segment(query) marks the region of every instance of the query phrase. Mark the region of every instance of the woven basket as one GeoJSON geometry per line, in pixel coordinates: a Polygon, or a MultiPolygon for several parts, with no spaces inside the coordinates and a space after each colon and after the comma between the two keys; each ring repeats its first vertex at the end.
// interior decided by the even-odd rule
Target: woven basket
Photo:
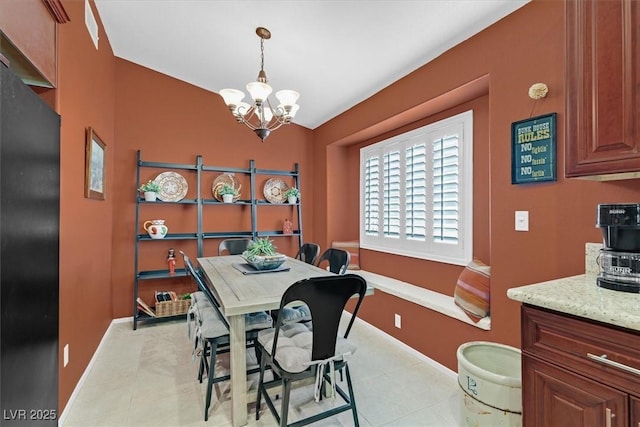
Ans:
{"type": "Polygon", "coordinates": [[[156,302],[156,317],[162,317],[173,316],[187,313],[189,309],[191,302],[188,298],[185,300],[168,301],[160,302],[156,302]]]}

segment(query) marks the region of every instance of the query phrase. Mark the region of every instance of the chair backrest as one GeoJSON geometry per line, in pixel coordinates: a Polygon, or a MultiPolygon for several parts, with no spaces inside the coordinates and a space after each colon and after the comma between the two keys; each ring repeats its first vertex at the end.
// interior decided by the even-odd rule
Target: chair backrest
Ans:
{"type": "Polygon", "coordinates": [[[304,243],[300,248],[298,252],[295,257],[295,258],[300,260],[309,264],[315,265],[315,262],[319,254],[320,250],[320,245],[313,243],[304,243]]]}
{"type": "Polygon", "coordinates": [[[202,274],[199,270],[195,268],[189,257],[181,250],[179,251],[183,258],[185,266],[185,270],[192,280],[197,286],[198,290],[204,293],[211,302],[213,307],[216,311],[218,316],[223,322],[228,327],[229,326],[227,321],[220,309],[220,305],[213,294],[210,288],[206,284],[202,276],[202,274]]]}
{"type": "Polygon", "coordinates": [[[283,295],[276,324],[276,330],[271,354],[275,356],[280,326],[284,325],[284,307],[293,302],[301,301],[309,307],[311,314],[313,325],[312,360],[324,360],[330,357],[334,356],[340,320],[346,304],[353,295],[358,295],[357,303],[353,311],[351,319],[345,332],[344,337],[348,336],[366,292],[366,281],[360,276],[352,274],[347,275],[315,277],[296,282],[287,289],[283,295]]]}
{"type": "Polygon", "coordinates": [[[246,239],[227,239],[222,241],[219,245],[218,251],[218,255],[222,255],[226,251],[230,255],[239,255],[246,251],[249,245],[253,241],[250,239],[246,239]]]}
{"type": "Polygon", "coordinates": [[[350,262],[350,256],[349,252],[341,249],[333,248],[328,248],[322,255],[319,259],[316,266],[321,267],[321,263],[328,261],[330,271],[336,274],[345,274],[350,262]]]}
{"type": "Polygon", "coordinates": [[[198,290],[206,293],[204,287],[204,283],[200,283],[198,280],[198,273],[196,269],[187,254],[181,250],[179,251],[182,256],[187,276],[190,276],[192,280],[197,286],[198,290]]]}

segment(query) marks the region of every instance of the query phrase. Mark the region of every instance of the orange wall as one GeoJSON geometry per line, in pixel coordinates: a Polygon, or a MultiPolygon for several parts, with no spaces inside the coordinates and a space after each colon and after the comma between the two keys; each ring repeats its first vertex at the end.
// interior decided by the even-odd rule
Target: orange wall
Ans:
{"type": "Polygon", "coordinates": [[[71,21],[59,27],[58,86],[56,92],[56,109],[61,116],[60,271],[59,364],[59,405],[62,410],[89,362],[113,317],[112,297],[112,228],[115,188],[113,178],[116,170],[114,160],[118,142],[115,133],[115,59],[101,26],[99,50],[95,49],[84,24],[84,2],[68,0],[63,3],[71,21]],[[85,127],[92,127],[106,144],[106,200],[84,199],[85,127]],[[67,367],[63,367],[63,346],[69,344],[70,361],[67,367]]]}
{"type": "MultiPolygon", "coordinates": [[[[403,125],[412,129],[424,123],[424,119],[415,119],[415,110],[423,110],[426,116],[432,113],[431,103],[451,97],[464,86],[482,76],[488,76],[489,81],[486,108],[481,104],[475,111],[474,169],[488,169],[488,174],[474,175],[474,254],[491,262],[492,269],[491,296],[492,330],[487,332],[380,292],[365,301],[361,312],[364,319],[448,367],[456,370],[456,349],[461,343],[472,340],[489,340],[520,347],[519,304],[508,299],[505,294],[508,288],[584,272],[584,242],[601,241],[601,236],[595,226],[597,203],[638,202],[640,190],[637,180],[604,183],[564,178],[564,3],[535,0],[516,12],[314,131],[316,158],[322,160],[316,173],[332,188],[331,183],[343,182],[350,187],[347,193],[327,193],[320,188],[315,197],[316,221],[314,230],[321,243],[357,237],[352,229],[357,226],[358,208],[351,198],[357,198],[358,147],[383,139],[379,136],[403,125]],[[523,185],[511,185],[510,125],[515,121],[552,112],[558,112],[558,182],[523,185]],[[548,97],[534,105],[527,93],[529,85],[543,81],[551,88],[548,97]],[[514,213],[517,209],[530,212],[530,232],[514,232],[514,213]],[[403,315],[403,328],[399,330],[393,327],[394,312],[403,315]],[[478,125],[483,135],[478,139],[478,125]]],[[[455,280],[461,268],[362,250],[361,263],[363,268],[453,295],[455,280]]]]}

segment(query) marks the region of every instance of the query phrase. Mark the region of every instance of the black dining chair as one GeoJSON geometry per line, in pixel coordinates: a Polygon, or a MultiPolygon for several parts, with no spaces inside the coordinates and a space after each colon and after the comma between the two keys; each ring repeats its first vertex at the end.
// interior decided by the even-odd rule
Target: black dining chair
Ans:
{"type": "MultiPolygon", "coordinates": [[[[205,399],[204,420],[207,421],[211,402],[213,384],[229,380],[231,375],[215,376],[215,368],[217,355],[229,352],[230,337],[228,321],[221,311],[219,303],[205,282],[200,271],[196,269],[190,259],[184,252],[180,251],[183,258],[187,274],[195,283],[199,292],[206,296],[210,304],[203,303],[198,300],[192,302],[193,314],[196,319],[195,324],[194,346],[200,354],[200,361],[198,373],[198,379],[201,383],[203,376],[207,374],[207,390],[205,399]]],[[[260,357],[256,347],[257,335],[260,330],[270,328],[273,322],[271,316],[262,311],[245,315],[246,334],[247,348],[256,348],[256,356],[260,357]]],[[[248,374],[259,372],[259,367],[246,370],[248,374]]],[[[198,299],[199,295],[194,295],[198,299]]]]}
{"type": "Polygon", "coordinates": [[[239,255],[246,251],[248,247],[252,240],[250,239],[240,238],[242,239],[226,239],[222,241],[219,245],[218,250],[218,255],[223,255],[224,252],[226,252],[230,255],[239,255]]]}
{"type": "MultiPolygon", "coordinates": [[[[322,263],[326,261],[328,264],[330,271],[336,274],[344,274],[346,271],[350,261],[350,253],[341,249],[331,248],[325,251],[318,261],[317,266],[320,267],[322,263]]],[[[311,322],[311,314],[309,309],[310,308],[303,304],[291,307],[287,307],[282,311],[285,323],[306,322],[311,322]]],[[[277,317],[280,310],[272,310],[271,314],[273,318],[277,317]]],[[[319,246],[313,243],[304,245],[312,245],[317,247],[319,253],[319,246]]],[[[313,253],[311,249],[309,253],[313,253]]],[[[317,252],[315,257],[317,260],[317,252]]]]}
{"type": "Polygon", "coordinates": [[[328,262],[329,270],[330,271],[336,274],[345,274],[349,265],[350,261],[350,253],[344,250],[336,248],[330,248],[324,251],[324,252],[318,260],[316,266],[321,267],[325,261],[328,262]]]}
{"type": "Polygon", "coordinates": [[[309,264],[315,265],[315,262],[320,252],[320,245],[313,243],[304,243],[300,248],[298,252],[295,257],[295,258],[300,260],[309,264]]]}
{"type": "Polygon", "coordinates": [[[289,324],[284,322],[281,314],[277,317],[275,327],[258,332],[258,347],[261,353],[260,372],[256,405],[256,420],[260,419],[260,407],[262,398],[280,426],[287,426],[292,383],[304,379],[316,377],[315,399],[319,400],[326,391],[336,392],[344,401],[343,405],[331,408],[295,422],[296,426],[306,425],[348,410],[352,411],[355,426],[359,425],[355,399],[347,360],[356,350],[355,345],[347,340],[348,336],[366,292],[366,281],[360,276],[349,274],[348,275],[315,277],[296,282],[286,290],[281,300],[280,314],[289,303],[301,301],[310,307],[313,325],[312,330],[303,323],[289,324]],[[354,294],[358,297],[352,316],[343,335],[338,334],[341,317],[347,302],[354,294]],[[281,385],[281,408],[279,414],[266,390],[281,385]],[[348,394],[336,383],[335,372],[344,370],[347,383],[348,394]],[[264,382],[264,371],[269,365],[274,373],[275,380],[264,382]]]}
{"type": "MultiPolygon", "coordinates": [[[[307,306],[303,305],[302,306],[290,307],[285,308],[284,312],[285,318],[285,322],[307,322],[311,320],[310,312],[307,306]]],[[[295,258],[314,266],[317,259],[320,251],[320,245],[313,243],[305,243],[300,248],[295,258]]],[[[277,317],[279,310],[272,310],[271,314],[273,318],[277,317]]]]}

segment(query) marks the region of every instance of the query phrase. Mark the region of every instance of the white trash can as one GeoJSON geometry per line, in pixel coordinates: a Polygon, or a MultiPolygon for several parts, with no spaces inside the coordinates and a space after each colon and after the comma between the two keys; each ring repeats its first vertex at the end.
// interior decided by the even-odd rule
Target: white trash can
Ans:
{"type": "Polygon", "coordinates": [[[467,427],[522,427],[521,362],[521,351],[513,347],[497,343],[478,341],[463,344],[457,349],[458,371],[458,381],[463,393],[461,393],[461,425],[467,427]]]}

